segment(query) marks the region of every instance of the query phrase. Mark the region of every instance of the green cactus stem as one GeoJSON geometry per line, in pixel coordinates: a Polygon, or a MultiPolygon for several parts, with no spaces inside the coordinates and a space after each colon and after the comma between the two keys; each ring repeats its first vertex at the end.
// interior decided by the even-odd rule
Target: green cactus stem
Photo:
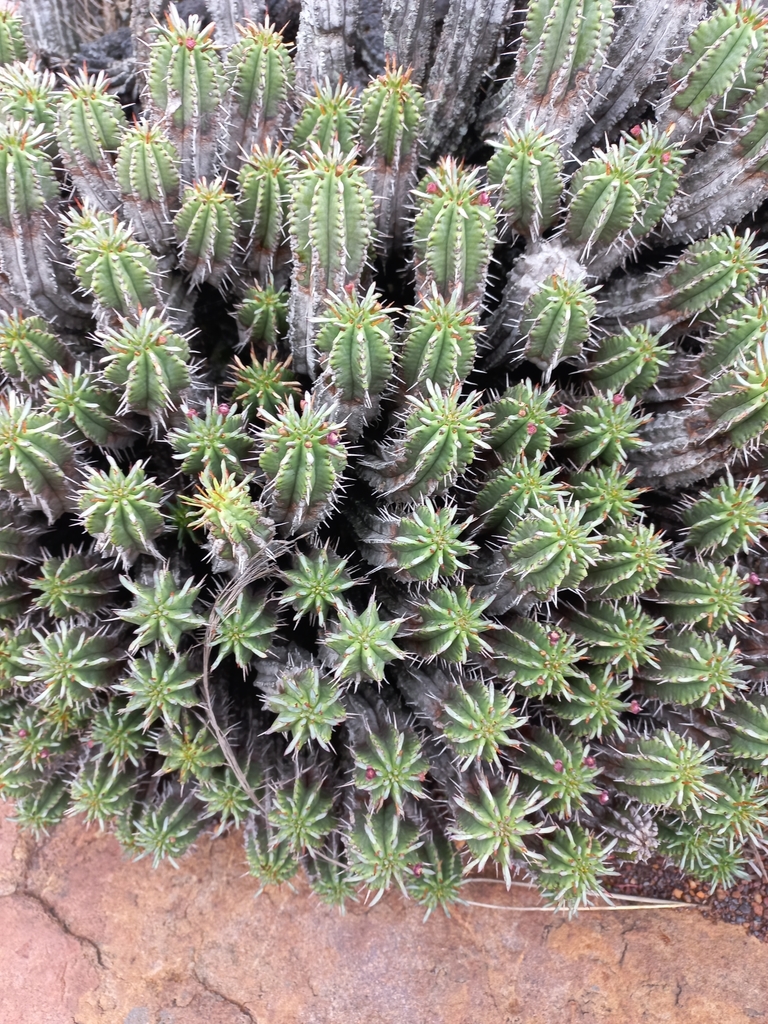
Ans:
{"type": "Polygon", "coordinates": [[[596,305],[590,290],[578,281],[571,281],[564,277],[555,274],[530,296],[523,308],[519,331],[525,357],[545,372],[546,379],[559,362],[579,356],[589,334],[590,322],[595,315],[596,305]]]}
{"type": "Polygon", "coordinates": [[[563,162],[557,140],[535,126],[534,121],[528,121],[522,130],[508,126],[504,129],[501,140],[495,144],[496,150],[488,165],[487,171],[489,184],[499,188],[499,209],[513,231],[535,240],[539,238],[554,224],[559,212],[561,195],[564,187],[563,162]]]}
{"type": "Polygon", "coordinates": [[[172,221],[178,207],[180,185],[179,154],[162,126],[144,118],[123,132],[116,158],[114,171],[122,198],[124,214],[129,221],[137,238],[146,243],[154,253],[163,254],[169,250],[174,240],[172,221]]]}
{"type": "Polygon", "coordinates": [[[141,553],[157,554],[153,541],[164,531],[164,517],[160,510],[162,491],[153,478],[147,478],[143,462],[136,462],[127,473],[123,472],[112,459],[108,458],[110,468],[108,472],[92,469],[78,493],[77,502],[83,527],[95,539],[97,550],[119,555],[125,564],[129,564],[141,553]]]}

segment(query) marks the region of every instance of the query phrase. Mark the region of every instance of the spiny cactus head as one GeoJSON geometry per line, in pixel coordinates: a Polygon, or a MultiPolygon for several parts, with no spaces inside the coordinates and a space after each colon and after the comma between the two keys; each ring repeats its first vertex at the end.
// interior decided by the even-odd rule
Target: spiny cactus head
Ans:
{"type": "Polygon", "coordinates": [[[700,364],[701,371],[709,377],[714,377],[732,368],[744,359],[754,355],[759,345],[764,345],[768,337],[768,293],[761,289],[756,295],[741,299],[733,309],[729,309],[716,322],[710,336],[706,339],[705,348],[700,364]]]}
{"type": "Polygon", "coordinates": [[[443,735],[458,758],[460,770],[465,771],[474,763],[484,761],[500,766],[499,754],[502,748],[516,747],[518,743],[508,734],[524,725],[527,719],[516,714],[513,707],[513,698],[490,683],[476,681],[465,686],[458,685],[453,689],[444,706],[442,716],[443,735]]]}
{"type": "Polygon", "coordinates": [[[286,668],[278,675],[276,691],[264,698],[265,706],[277,716],[269,731],[287,733],[291,735],[291,741],[286,749],[286,754],[297,752],[309,741],[316,743],[325,750],[330,749],[330,742],[333,728],[346,719],[346,710],[340,699],[340,689],[332,679],[322,675],[317,667],[300,665],[286,668]]]}
{"type": "Polygon", "coordinates": [[[285,362],[279,361],[274,350],[269,350],[266,357],[260,362],[252,349],[250,362],[247,366],[236,356],[230,369],[235,379],[227,382],[233,389],[232,400],[240,406],[250,419],[260,418],[262,409],[272,415],[293,396],[299,393],[299,385],[293,378],[290,369],[290,356],[285,362]]]}
{"type": "Polygon", "coordinates": [[[135,798],[135,776],[129,771],[119,775],[110,771],[104,761],[96,760],[86,763],[78,772],[72,784],[71,792],[72,800],[68,814],[82,813],[88,823],[96,822],[103,831],[108,822],[130,808],[135,798]]]}
{"type": "Polygon", "coordinates": [[[208,398],[202,416],[196,409],[188,407],[182,410],[186,420],[185,425],[169,432],[167,439],[174,451],[174,458],[180,461],[182,472],[198,475],[207,469],[213,476],[220,476],[225,466],[233,476],[246,476],[244,464],[251,454],[254,442],[247,429],[247,420],[245,412],[239,412],[237,406],[226,403],[217,403],[208,398]]]}
{"type": "Polygon", "coordinates": [[[428,380],[445,390],[456,382],[464,380],[474,364],[476,351],[476,337],[481,329],[476,322],[476,311],[473,306],[460,307],[455,293],[447,299],[441,297],[433,281],[431,291],[420,299],[420,305],[408,308],[410,314],[405,341],[399,363],[399,372],[407,388],[418,389],[428,380]]]}
{"type": "Polygon", "coordinates": [[[338,620],[325,635],[324,643],[332,659],[337,679],[342,680],[351,679],[356,681],[367,679],[379,683],[383,682],[386,663],[404,658],[403,652],[393,641],[403,622],[400,618],[392,620],[381,619],[374,595],[366,608],[360,615],[352,609],[342,606],[338,607],[338,620]]]}
{"type": "Polygon", "coordinates": [[[369,892],[375,894],[371,902],[375,904],[394,881],[406,895],[406,880],[410,878],[414,865],[418,862],[419,850],[422,844],[416,825],[399,818],[393,805],[389,802],[381,808],[366,815],[358,814],[349,837],[348,853],[353,880],[366,886],[369,892]]]}
{"type": "Polygon", "coordinates": [[[0,312],[0,367],[16,386],[28,386],[36,383],[53,369],[54,364],[67,363],[67,352],[60,340],[48,330],[48,325],[39,316],[23,316],[18,309],[12,313],[0,312]]]}
{"type": "Polygon", "coordinates": [[[453,505],[438,509],[429,498],[420,503],[401,518],[395,537],[391,540],[391,548],[396,564],[396,573],[404,578],[435,583],[441,576],[452,577],[459,569],[466,568],[460,559],[476,550],[476,545],[469,541],[462,541],[460,537],[472,521],[455,522],[457,510],[453,505]]]}
{"type": "Polygon", "coordinates": [[[564,485],[554,481],[558,471],[543,472],[544,459],[540,453],[530,460],[523,456],[504,464],[489,477],[476,499],[478,509],[482,517],[483,528],[511,531],[530,507],[542,509],[557,502],[558,498],[564,491],[564,485]]]}
{"type": "Polygon", "coordinates": [[[666,553],[668,542],[652,526],[635,523],[614,530],[603,540],[594,565],[589,568],[584,581],[584,587],[590,597],[606,600],[622,599],[644,592],[657,584],[662,574],[668,571],[669,559],[666,553]]]}
{"type": "Polygon", "coordinates": [[[343,603],[342,594],[355,585],[346,570],[348,561],[325,549],[321,548],[308,555],[297,552],[294,559],[294,568],[285,572],[288,585],[280,600],[281,605],[289,605],[294,608],[297,620],[307,614],[315,616],[321,626],[325,625],[326,618],[332,609],[338,609],[343,603]]]}
{"type": "Polygon", "coordinates": [[[28,649],[23,658],[26,669],[26,681],[42,686],[39,702],[44,708],[58,703],[73,708],[92,698],[94,689],[110,685],[116,678],[118,667],[126,656],[115,645],[113,639],[102,632],[94,632],[61,621],[52,632],[46,635],[36,634],[37,642],[28,649]]]}
{"type": "Polygon", "coordinates": [[[554,716],[568,723],[569,732],[587,739],[598,739],[604,737],[623,737],[625,730],[622,717],[632,706],[626,698],[627,681],[609,666],[596,666],[587,670],[586,676],[576,678],[572,681],[570,692],[551,709],[554,716]]]}
{"type": "Polygon", "coordinates": [[[648,421],[648,417],[642,418],[634,416],[636,400],[632,398],[626,399],[621,392],[613,393],[609,392],[586,400],[576,409],[569,414],[565,427],[563,445],[571,451],[575,462],[582,467],[597,458],[607,464],[626,461],[628,453],[647,444],[639,434],[641,427],[648,421]]]}
{"type": "Polygon", "coordinates": [[[293,533],[321,521],[328,515],[347,460],[347,449],[341,438],[344,423],[334,421],[332,406],[316,405],[308,392],[297,410],[293,397],[273,416],[262,409],[262,418],[268,422],[262,433],[263,450],[258,463],[268,478],[272,517],[293,533]]]}
{"type": "Polygon", "coordinates": [[[107,765],[115,775],[128,765],[138,766],[148,747],[153,741],[152,736],[144,731],[141,713],[136,711],[125,714],[125,701],[117,698],[113,698],[93,716],[89,737],[95,751],[95,758],[107,765]]]}
{"type": "Polygon", "coordinates": [[[216,625],[212,645],[219,650],[211,668],[216,668],[229,654],[233,655],[237,664],[245,674],[254,658],[266,658],[272,643],[273,635],[278,627],[277,617],[268,609],[268,600],[267,596],[255,597],[246,590],[239,594],[233,606],[227,608],[226,614],[219,616],[216,625]]]}
{"type": "Polygon", "coordinates": [[[596,304],[591,291],[581,281],[572,281],[555,273],[531,295],[524,305],[520,325],[520,335],[524,345],[524,356],[545,372],[546,377],[559,362],[579,356],[583,345],[589,336],[590,322],[595,315],[596,304]]]}
{"type": "Polygon", "coordinates": [[[729,474],[713,488],[705,492],[682,511],[682,519],[688,531],[684,542],[698,553],[729,557],[740,551],[747,551],[750,545],[758,543],[762,535],[768,532],[768,505],[757,497],[765,484],[757,477],[736,483],[729,474]]]}
{"type": "Polygon", "coordinates": [[[281,33],[266,15],[263,23],[259,24],[249,20],[236,26],[239,37],[227,56],[226,68],[237,111],[242,119],[252,117],[256,107],[260,122],[268,125],[277,118],[288,96],[295,77],[294,67],[290,54],[290,45],[286,44],[281,33]]]}
{"type": "Polygon", "coordinates": [[[488,182],[499,189],[499,208],[514,231],[534,239],[541,237],[554,223],[558,215],[561,195],[564,187],[562,155],[556,139],[529,121],[521,131],[507,124],[503,131],[501,141],[494,143],[496,151],[488,163],[488,182]]]}
{"type": "Polygon", "coordinates": [[[457,826],[452,835],[453,840],[466,842],[470,855],[467,869],[477,868],[481,871],[490,859],[498,865],[508,886],[511,882],[513,858],[528,855],[525,838],[539,832],[540,826],[527,817],[535,809],[541,806],[539,794],[535,793],[525,796],[517,792],[519,776],[515,775],[505,786],[494,783],[493,789],[484,775],[479,778],[477,791],[457,800],[457,826]]]}
{"type": "Polygon", "coordinates": [[[627,470],[625,465],[617,462],[609,466],[598,466],[570,474],[569,484],[574,498],[586,507],[589,513],[613,524],[620,525],[629,521],[637,513],[636,502],[645,489],[630,486],[636,474],[636,470],[627,470]]]}
{"type": "Polygon", "coordinates": [[[75,261],[75,274],[84,291],[92,295],[103,311],[113,311],[119,317],[136,317],[144,310],[157,304],[159,298],[156,284],[157,262],[148,247],[137,240],[131,227],[115,219],[111,221],[94,217],[86,210],[86,216],[78,221],[70,217],[64,232],[75,261]]]}
{"type": "Polygon", "coordinates": [[[648,121],[633,127],[624,137],[627,149],[632,156],[638,171],[642,173],[643,188],[640,202],[634,221],[629,230],[631,236],[641,238],[648,234],[663,217],[678,189],[689,151],[683,150],[680,142],[672,139],[673,125],[665,129],[648,121]]]}
{"type": "Polygon", "coordinates": [[[602,878],[615,873],[608,863],[617,840],[604,845],[589,831],[577,825],[570,825],[563,828],[552,838],[542,840],[543,850],[542,860],[536,862],[533,873],[536,883],[549,903],[562,908],[567,907],[573,915],[581,906],[589,905],[590,898],[603,892],[602,878]]]}
{"type": "MultiPolygon", "coordinates": [[[[55,157],[58,149],[55,133],[57,109],[60,98],[55,77],[52,72],[35,67],[30,63],[15,62],[0,64],[0,112],[4,119],[14,119],[22,121],[29,121],[35,125],[42,125],[48,137],[46,147],[51,157],[55,157]]],[[[0,39],[0,61],[3,47],[3,43],[0,39]]]]}
{"type": "Polygon", "coordinates": [[[506,551],[511,573],[516,577],[523,592],[532,590],[543,596],[556,588],[576,587],[584,578],[590,566],[594,565],[600,544],[592,532],[595,522],[577,501],[567,506],[560,497],[558,506],[551,506],[542,511],[531,509],[510,534],[506,551]]]}
{"type": "Polygon", "coordinates": [[[715,795],[717,779],[712,777],[720,770],[711,763],[714,752],[706,745],[698,746],[692,738],[681,736],[665,729],[656,731],[652,737],[632,739],[625,744],[624,749],[606,770],[620,791],[647,804],[697,810],[705,798],[715,795]]]}
{"type": "Polygon", "coordinates": [[[284,239],[289,209],[288,205],[291,181],[296,169],[296,158],[288,151],[281,148],[280,144],[273,146],[271,139],[267,139],[262,147],[254,143],[238,174],[239,195],[238,210],[241,223],[241,233],[248,238],[247,247],[260,249],[273,256],[284,239]]]}
{"type": "Polygon", "coordinates": [[[626,672],[630,675],[646,662],[655,663],[655,649],[663,642],[657,635],[664,619],[654,619],[628,600],[613,604],[606,602],[589,602],[583,611],[570,608],[567,613],[567,621],[570,628],[589,645],[590,660],[597,665],[610,665],[618,673],[626,672]]]}
{"type": "Polygon", "coordinates": [[[722,710],[727,702],[731,702],[738,691],[744,687],[744,682],[740,675],[742,668],[738,658],[735,635],[727,645],[711,634],[698,635],[692,632],[678,632],[670,628],[661,637],[662,643],[652,663],[642,666],[638,671],[642,692],[659,699],[672,701],[681,706],[718,707],[722,710]]]}
{"type": "Polygon", "coordinates": [[[174,796],[168,796],[162,803],[147,805],[138,819],[132,822],[131,844],[138,859],[151,855],[153,867],[157,867],[161,861],[166,859],[175,867],[179,867],[175,858],[182,856],[193,844],[204,827],[204,823],[200,815],[199,804],[190,799],[182,800],[174,796]]]}
{"type": "Polygon", "coordinates": [[[108,595],[118,588],[118,580],[112,569],[96,558],[74,552],[62,557],[49,557],[40,564],[37,576],[29,580],[30,588],[38,593],[33,602],[35,608],[46,610],[56,618],[68,619],[84,614],[93,614],[102,610],[108,595]]]}
{"type": "Polygon", "coordinates": [[[0,223],[9,229],[17,216],[29,217],[55,198],[56,191],[51,160],[46,149],[50,140],[43,125],[34,126],[31,122],[9,119],[0,125],[0,223]]]}
{"type": "Polygon", "coordinates": [[[583,672],[577,664],[585,656],[586,650],[578,645],[575,637],[563,629],[547,624],[550,628],[536,621],[517,617],[507,626],[491,637],[494,653],[494,663],[497,671],[501,677],[535,698],[552,695],[569,697],[571,677],[583,678],[583,672]]]}
{"type": "Polygon", "coordinates": [[[526,745],[519,762],[526,790],[536,789],[547,802],[548,812],[562,815],[568,819],[584,805],[585,799],[589,794],[596,794],[600,791],[593,781],[600,772],[589,752],[589,747],[574,739],[566,736],[561,738],[546,728],[537,728],[526,745]]]}
{"type": "Polygon", "coordinates": [[[354,749],[355,774],[354,783],[356,788],[370,794],[375,809],[380,808],[385,801],[391,798],[398,815],[403,814],[403,802],[407,793],[418,799],[424,795],[423,782],[430,764],[423,756],[418,736],[412,729],[402,730],[390,723],[381,733],[369,732],[366,740],[354,749]]]}
{"type": "Polygon", "coordinates": [[[246,295],[238,311],[238,321],[246,329],[251,344],[255,346],[265,346],[269,348],[275,346],[285,331],[287,320],[287,301],[284,291],[276,289],[269,283],[263,286],[257,283],[246,291],[246,295]]]}
{"type": "Polygon", "coordinates": [[[165,24],[157,23],[154,28],[154,37],[151,41],[148,75],[148,88],[153,103],[160,111],[168,113],[175,127],[186,126],[202,114],[209,114],[219,106],[224,87],[223,71],[213,38],[215,26],[212,22],[203,28],[200,17],[194,14],[185,22],[180,16],[174,4],[165,15],[165,24]]]}
{"type": "Polygon", "coordinates": [[[413,866],[412,876],[406,883],[409,894],[420,904],[426,907],[425,922],[436,908],[442,908],[446,916],[450,916],[450,906],[460,901],[460,893],[462,885],[462,864],[460,855],[444,837],[438,834],[433,838],[428,838],[419,852],[423,862],[413,866]]]}
{"type": "Polygon", "coordinates": [[[444,392],[427,380],[427,397],[423,399],[411,395],[408,399],[410,413],[405,421],[405,443],[397,449],[394,459],[387,457],[366,462],[367,476],[388,502],[409,499],[415,500],[445,491],[468,467],[481,449],[489,447],[483,436],[490,413],[476,407],[480,394],[472,392],[462,399],[460,384],[444,392]]]}
{"type": "Polygon", "coordinates": [[[317,319],[320,327],[315,343],[320,356],[320,365],[328,371],[336,395],[343,404],[354,403],[370,407],[372,398],[381,396],[388,384],[392,375],[394,330],[391,318],[382,305],[380,297],[372,287],[360,298],[353,287],[349,287],[340,297],[329,292],[323,314],[317,319]]]}
{"type": "Polygon", "coordinates": [[[768,341],[759,345],[753,358],[740,360],[734,370],[722,376],[710,386],[709,414],[718,432],[726,434],[733,447],[737,449],[756,445],[768,427],[768,341]]]}
{"type": "Polygon", "coordinates": [[[419,129],[424,117],[424,101],[421,91],[412,80],[412,69],[397,67],[395,61],[387,59],[385,73],[371,80],[361,95],[361,117],[360,132],[364,151],[375,160],[381,160],[386,168],[393,167],[397,160],[408,156],[415,147],[419,129]]]}
{"type": "Polygon", "coordinates": [[[190,666],[186,656],[172,655],[160,648],[146,652],[132,662],[129,675],[116,687],[118,692],[126,694],[128,698],[123,714],[138,712],[143,716],[144,730],[161,719],[169,730],[180,727],[183,709],[193,707],[198,703],[194,687],[199,679],[199,673],[190,666]]]}
{"type": "Polygon", "coordinates": [[[743,235],[736,235],[732,228],[726,230],[690,245],[678,259],[669,277],[670,293],[667,299],[668,308],[684,316],[691,316],[709,309],[719,312],[744,297],[766,271],[765,245],[755,245],[755,232],[746,231],[743,235]]]}
{"type": "Polygon", "coordinates": [[[605,151],[595,150],[594,156],[585,162],[571,179],[572,198],[566,223],[566,232],[571,241],[585,247],[588,252],[597,245],[607,245],[629,229],[637,215],[646,186],[645,181],[646,171],[640,166],[635,154],[622,139],[619,143],[609,146],[605,151]]]}
{"type": "Polygon", "coordinates": [[[162,204],[171,203],[178,194],[180,183],[178,151],[165,132],[161,124],[151,122],[145,117],[124,131],[119,145],[115,166],[115,174],[123,195],[137,202],[162,204]]]}
{"type": "Polygon", "coordinates": [[[191,285],[197,285],[206,280],[216,284],[221,282],[231,266],[239,217],[235,200],[226,189],[224,180],[218,177],[209,182],[204,178],[197,180],[185,190],[181,207],[174,218],[174,226],[181,253],[181,263],[190,274],[191,285]]]}
{"type": "Polygon", "coordinates": [[[689,38],[687,48],[672,66],[668,75],[673,84],[672,105],[678,111],[684,112],[697,119],[714,109],[721,100],[726,104],[733,101],[731,93],[739,94],[752,90],[759,84],[768,54],[768,35],[764,10],[759,3],[743,2],[720,3],[719,9],[708,19],[699,23],[689,38]]]}
{"type": "Polygon", "coordinates": [[[114,154],[118,149],[125,123],[122,109],[117,99],[108,92],[109,83],[104,72],[90,76],[84,68],[79,70],[74,78],[64,76],[64,90],[58,105],[59,145],[64,154],[76,158],[80,157],[97,166],[104,160],[107,153],[114,154]]]}
{"type": "Polygon", "coordinates": [[[537,385],[533,385],[529,379],[507,389],[501,397],[490,404],[491,416],[488,439],[491,448],[503,459],[511,460],[522,454],[530,458],[539,452],[547,453],[563,417],[568,411],[565,406],[553,407],[554,386],[544,391],[537,385]]]}
{"type": "Polygon", "coordinates": [[[746,608],[750,601],[745,592],[749,583],[736,566],[716,566],[710,563],[702,563],[677,560],[657,583],[653,599],[658,602],[666,620],[675,624],[699,624],[704,628],[715,631],[723,627],[732,627],[749,622],[750,617],[746,608]]]}
{"type": "Polygon", "coordinates": [[[467,169],[453,158],[445,157],[440,160],[436,168],[430,169],[415,192],[418,210],[414,226],[414,255],[419,264],[423,264],[420,271],[426,283],[434,283],[440,294],[446,299],[456,292],[458,302],[468,303],[480,298],[495,237],[495,217],[488,193],[481,185],[478,169],[467,169]]]}
{"type": "Polygon", "coordinates": [[[22,62],[27,60],[28,53],[23,31],[23,24],[16,4],[4,2],[0,8],[0,65],[7,65],[17,61],[22,62]]]}
{"type": "Polygon", "coordinates": [[[443,586],[431,591],[420,603],[411,623],[411,641],[421,656],[430,659],[439,657],[449,662],[464,663],[470,653],[490,653],[491,647],[483,634],[494,628],[494,623],[482,614],[493,601],[493,597],[477,598],[464,586],[443,586]]]}
{"type": "Polygon", "coordinates": [[[311,852],[319,846],[334,826],[334,820],[331,814],[333,799],[317,784],[305,784],[301,777],[297,777],[292,788],[279,788],[275,790],[268,815],[268,820],[274,831],[271,841],[273,847],[285,843],[296,856],[307,851],[311,852]]]}
{"type": "Polygon", "coordinates": [[[630,397],[639,396],[655,384],[661,367],[667,364],[668,347],[660,345],[661,332],[652,335],[643,324],[623,329],[621,334],[606,337],[600,340],[596,349],[589,357],[588,377],[593,386],[600,391],[625,394],[630,397]]]}
{"type": "Polygon", "coordinates": [[[360,120],[359,100],[355,96],[353,90],[345,83],[341,82],[333,89],[327,79],[323,84],[316,83],[314,96],[307,96],[300,119],[293,131],[292,146],[297,152],[308,148],[312,142],[324,152],[329,152],[336,142],[344,156],[350,155],[355,146],[360,120]]]}
{"type": "Polygon", "coordinates": [[[140,553],[155,553],[154,541],[164,530],[164,518],[161,512],[162,491],[153,478],[147,478],[143,462],[136,462],[126,474],[118,466],[113,459],[109,459],[109,471],[92,469],[78,495],[78,506],[83,527],[97,541],[97,548],[111,554],[119,554],[128,565],[140,553]]]}
{"type": "Polygon", "coordinates": [[[210,553],[214,561],[243,568],[250,559],[263,551],[274,535],[274,524],[266,516],[263,509],[252,500],[249,488],[251,477],[239,480],[224,466],[219,479],[207,470],[200,475],[200,485],[195,496],[182,496],[183,504],[190,508],[194,517],[188,520],[189,530],[206,529],[210,553]]]}
{"type": "Polygon", "coordinates": [[[99,333],[98,338],[106,353],[102,360],[106,367],[103,375],[109,383],[122,390],[121,409],[134,411],[150,417],[155,423],[161,423],[167,411],[175,407],[182,393],[190,386],[191,380],[189,365],[190,351],[187,339],[173,330],[169,323],[157,315],[154,307],[142,310],[136,321],[125,319],[118,328],[107,328],[99,333]]]}
{"type": "Polygon", "coordinates": [[[299,868],[298,858],[291,852],[290,845],[286,841],[275,843],[272,829],[267,824],[261,825],[251,822],[246,830],[245,850],[249,873],[254,876],[261,885],[256,895],[260,894],[266,886],[277,886],[291,882],[299,868]]]}
{"type": "Polygon", "coordinates": [[[128,649],[133,653],[150,644],[161,643],[170,653],[176,653],[182,635],[203,626],[207,620],[193,610],[201,589],[200,585],[195,586],[194,581],[190,576],[181,586],[168,568],[153,573],[152,581],[147,583],[134,582],[124,575],[120,580],[124,588],[132,594],[134,599],[131,606],[118,612],[119,618],[136,626],[135,638],[128,649]]]}

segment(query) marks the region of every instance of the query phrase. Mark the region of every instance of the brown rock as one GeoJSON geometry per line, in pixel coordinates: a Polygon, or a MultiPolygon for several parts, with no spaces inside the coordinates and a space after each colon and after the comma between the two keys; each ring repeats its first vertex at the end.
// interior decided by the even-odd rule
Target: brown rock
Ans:
{"type": "MultiPolygon", "coordinates": [[[[422,911],[393,894],[376,907],[353,906],[345,918],[315,903],[302,883],[253,898],[258,886],[246,875],[239,836],[201,843],[177,870],[124,861],[114,840],[69,820],[38,848],[19,841],[13,824],[0,825],[0,872],[6,894],[0,901],[0,1024],[414,1024],[581,1024],[702,1024],[752,1024],[768,1006],[765,946],[741,930],[705,920],[695,909],[587,912],[572,920],[549,913],[458,907],[450,920],[438,913],[422,924],[422,911]]],[[[468,898],[507,907],[534,905],[531,891],[487,883],[467,886],[468,898]]]]}

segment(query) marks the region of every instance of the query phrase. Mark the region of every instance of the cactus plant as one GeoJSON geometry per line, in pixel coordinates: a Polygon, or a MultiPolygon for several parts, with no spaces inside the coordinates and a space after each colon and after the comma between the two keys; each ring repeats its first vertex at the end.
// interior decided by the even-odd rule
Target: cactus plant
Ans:
{"type": "Polygon", "coordinates": [[[246,864],[261,886],[286,883],[304,869],[318,898],[336,906],[396,887],[430,911],[462,901],[463,873],[492,863],[509,883],[513,870],[528,870],[549,902],[573,910],[604,892],[613,859],[640,859],[655,851],[712,883],[738,877],[764,839],[768,728],[763,664],[766,509],[762,494],[768,402],[763,234],[742,227],[768,191],[765,102],[768,32],[757,4],[629,2],[614,26],[611,0],[528,0],[520,5],[520,46],[509,52],[511,2],[454,3],[445,18],[430,5],[383,5],[388,57],[368,82],[358,80],[349,43],[361,28],[352,4],[344,26],[306,0],[294,51],[270,22],[250,23],[243,5],[217,0],[214,25],[174,8],[141,39],[147,58],[129,122],[105,76],[47,71],[26,60],[23,15],[0,9],[0,508],[0,792],[16,800],[19,824],[40,831],[76,811],[114,832],[132,856],[178,857],[203,833],[244,826],[246,864]]]}

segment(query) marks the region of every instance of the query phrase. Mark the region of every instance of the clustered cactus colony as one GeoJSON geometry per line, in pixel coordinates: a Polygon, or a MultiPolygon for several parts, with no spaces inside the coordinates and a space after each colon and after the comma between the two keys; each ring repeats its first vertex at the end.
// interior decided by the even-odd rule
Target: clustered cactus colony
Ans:
{"type": "Polygon", "coordinates": [[[505,878],[526,869],[552,903],[574,909],[596,895],[619,861],[659,854],[714,886],[742,877],[768,830],[768,565],[758,549],[768,525],[761,480],[768,424],[768,255],[744,221],[768,195],[768,20],[758,3],[643,0],[614,8],[611,0],[452,0],[439,37],[411,2],[383,4],[386,68],[355,91],[350,35],[334,4],[304,0],[295,55],[269,20],[232,25],[236,6],[218,1],[228,33],[171,9],[138,50],[144,91],[130,122],[104,76],[55,77],[28,57],[19,13],[0,11],[0,361],[4,387],[0,409],[0,788],[23,825],[40,831],[72,813],[111,829],[131,855],[174,859],[203,834],[244,825],[246,863],[263,885],[287,882],[303,867],[317,896],[334,905],[396,886],[430,910],[460,900],[464,873],[493,864],[505,878]]]}

